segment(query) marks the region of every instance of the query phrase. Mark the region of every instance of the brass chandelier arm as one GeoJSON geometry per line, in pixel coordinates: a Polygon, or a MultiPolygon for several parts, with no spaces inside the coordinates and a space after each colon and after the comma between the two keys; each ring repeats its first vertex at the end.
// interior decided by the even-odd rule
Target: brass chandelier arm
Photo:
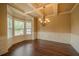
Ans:
{"type": "Polygon", "coordinates": [[[45,5],[43,5],[43,23],[45,20],[45,5]]]}
{"type": "Polygon", "coordinates": [[[50,23],[50,20],[44,16],[47,15],[45,13],[45,3],[43,6],[43,17],[39,19],[39,20],[44,27],[49,21],[50,23]]]}

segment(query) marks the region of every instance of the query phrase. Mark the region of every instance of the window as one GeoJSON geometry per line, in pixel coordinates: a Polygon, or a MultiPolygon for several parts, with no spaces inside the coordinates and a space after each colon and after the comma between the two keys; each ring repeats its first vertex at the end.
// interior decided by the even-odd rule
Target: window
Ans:
{"type": "Polygon", "coordinates": [[[26,34],[32,34],[32,26],[31,21],[27,21],[26,24],[26,34]]]}
{"type": "Polygon", "coordinates": [[[12,17],[10,16],[8,16],[7,23],[7,28],[8,32],[7,30],[8,39],[12,38],[12,33],[13,35],[12,31],[13,27],[12,29],[12,17]]]}
{"type": "Polygon", "coordinates": [[[19,20],[15,20],[14,23],[14,33],[15,31],[14,35],[16,36],[20,35],[24,35],[24,22],[19,20]]]}
{"type": "Polygon", "coordinates": [[[15,19],[14,17],[14,20],[12,16],[8,16],[7,23],[7,33],[8,39],[12,38],[13,36],[26,35],[24,34],[31,35],[32,33],[32,21],[26,21],[25,23],[23,19],[23,21],[20,19],[15,19]]]}

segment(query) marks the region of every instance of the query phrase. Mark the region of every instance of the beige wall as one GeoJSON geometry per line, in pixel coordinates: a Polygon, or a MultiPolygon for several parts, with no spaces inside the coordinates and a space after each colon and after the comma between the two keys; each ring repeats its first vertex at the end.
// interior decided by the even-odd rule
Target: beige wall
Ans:
{"type": "Polygon", "coordinates": [[[79,53],[79,3],[78,5],[73,11],[71,14],[71,44],[79,53]]]}
{"type": "Polygon", "coordinates": [[[34,35],[35,39],[37,39],[37,35],[38,29],[37,31],[38,27],[38,21],[37,23],[38,19],[37,17],[34,17],[34,28],[33,26],[34,30],[34,35]]]}
{"type": "Polygon", "coordinates": [[[70,20],[70,14],[64,14],[56,16],[50,18],[50,21],[52,21],[45,26],[46,27],[41,26],[41,24],[40,24],[38,20],[38,32],[42,31],[45,32],[53,32],[66,33],[70,33],[70,27],[71,29],[70,20]]]}
{"type": "Polygon", "coordinates": [[[79,4],[74,10],[71,15],[71,26],[72,24],[71,28],[72,30],[70,31],[74,34],[75,34],[79,35],[79,4]]]}
{"type": "Polygon", "coordinates": [[[7,44],[8,46],[7,37],[7,5],[5,4],[0,4],[0,55],[3,54],[8,51],[8,47],[7,44]]]}
{"type": "Polygon", "coordinates": [[[70,34],[71,30],[70,32],[71,28],[71,17],[69,16],[72,16],[68,13],[66,14],[61,14],[50,18],[50,21],[52,22],[48,23],[44,28],[39,22],[38,20],[38,37],[36,38],[46,40],[59,42],[64,43],[65,43],[69,44],[70,40],[70,34]]]}
{"type": "Polygon", "coordinates": [[[0,36],[6,36],[7,34],[6,30],[7,32],[6,28],[7,29],[6,25],[7,25],[6,21],[7,23],[7,9],[6,11],[7,5],[5,4],[0,4],[0,28],[1,26],[0,31],[0,36]]]}

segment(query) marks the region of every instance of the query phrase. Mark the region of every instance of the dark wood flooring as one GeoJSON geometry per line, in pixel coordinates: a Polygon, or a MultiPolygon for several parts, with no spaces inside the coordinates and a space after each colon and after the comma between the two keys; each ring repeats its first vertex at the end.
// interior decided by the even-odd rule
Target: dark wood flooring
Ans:
{"type": "Polygon", "coordinates": [[[75,56],[79,55],[73,48],[71,45],[61,43],[48,41],[44,40],[37,40],[31,41],[32,40],[28,41],[24,41],[20,43],[18,43],[14,45],[10,48],[8,53],[7,53],[2,56],[75,56]]]}

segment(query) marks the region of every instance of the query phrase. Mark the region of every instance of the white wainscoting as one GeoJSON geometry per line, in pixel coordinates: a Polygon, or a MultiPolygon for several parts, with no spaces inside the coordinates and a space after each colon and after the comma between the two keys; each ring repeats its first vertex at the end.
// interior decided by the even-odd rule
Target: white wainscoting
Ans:
{"type": "Polygon", "coordinates": [[[62,43],[70,44],[70,42],[71,38],[69,37],[71,37],[70,34],[71,33],[62,33],[50,32],[38,32],[38,37],[36,38],[44,40],[54,41],[62,43]]]}
{"type": "Polygon", "coordinates": [[[71,34],[71,39],[70,43],[79,54],[79,35],[73,34],[71,34]]]}

